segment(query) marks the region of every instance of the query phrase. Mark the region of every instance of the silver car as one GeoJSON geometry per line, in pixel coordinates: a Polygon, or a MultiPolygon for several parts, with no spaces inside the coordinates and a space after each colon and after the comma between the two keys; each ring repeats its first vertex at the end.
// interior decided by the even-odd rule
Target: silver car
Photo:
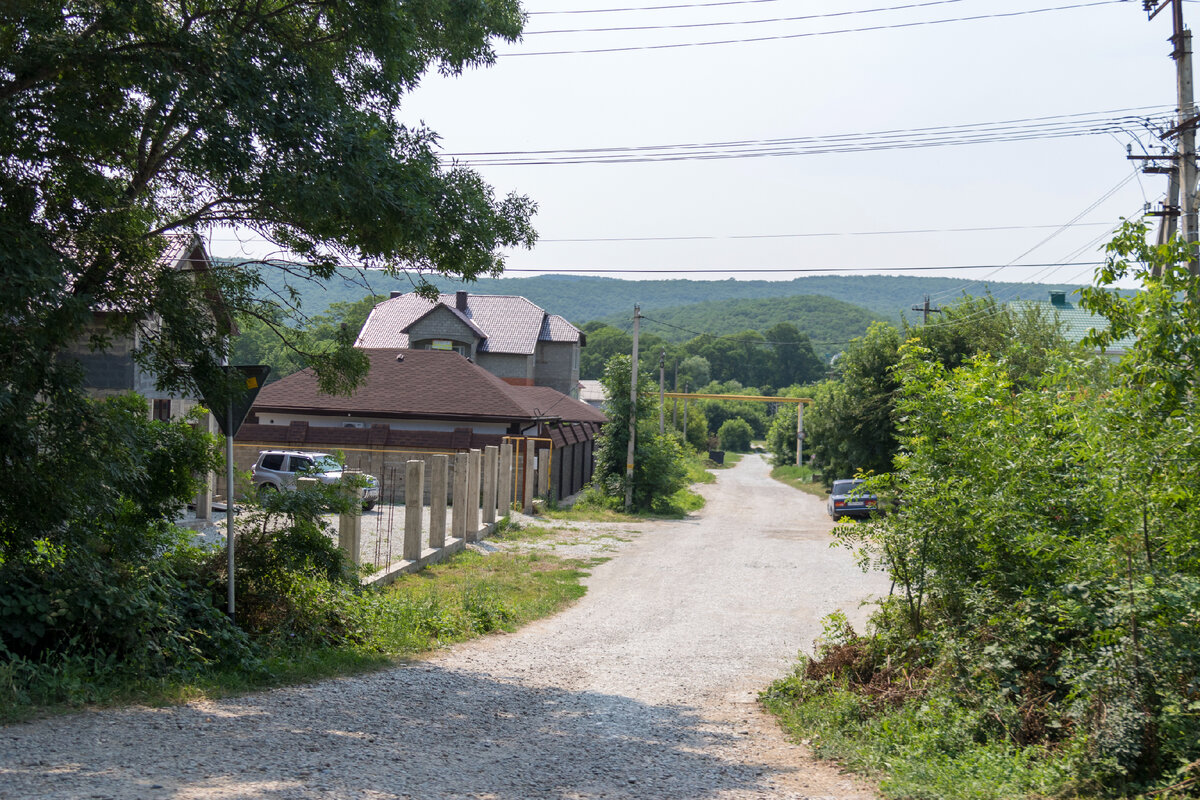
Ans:
{"type": "Polygon", "coordinates": [[[827,513],[836,521],[844,517],[856,517],[867,518],[878,511],[878,497],[860,488],[864,481],[860,479],[834,480],[827,503],[827,513]]]}
{"type": "MultiPolygon", "coordinates": [[[[327,453],[284,450],[262,450],[251,472],[253,485],[259,491],[295,491],[297,476],[313,478],[325,484],[336,484],[342,479],[344,467],[335,457],[327,453]]],[[[378,481],[372,476],[363,474],[368,484],[361,488],[363,510],[371,510],[379,500],[378,481]]]]}

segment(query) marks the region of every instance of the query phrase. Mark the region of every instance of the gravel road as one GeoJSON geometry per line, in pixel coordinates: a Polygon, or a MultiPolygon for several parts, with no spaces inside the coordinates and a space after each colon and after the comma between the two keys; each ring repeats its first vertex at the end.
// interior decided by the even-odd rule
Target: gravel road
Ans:
{"type": "Polygon", "coordinates": [[[812,645],[822,616],[839,608],[861,621],[860,599],[888,588],[882,576],[860,574],[845,551],[830,548],[830,523],[819,500],[771,481],[764,460],[752,455],[701,490],[709,503],[688,520],[634,525],[566,526],[551,543],[565,554],[600,545],[615,557],[594,569],[586,596],[567,611],[511,634],[485,637],[381,673],[182,707],[89,712],[0,728],[0,798],[171,798],[179,800],[322,798],[365,800],[471,798],[494,800],[605,798],[676,800],[764,798],[866,800],[874,796],[869,788],[808,757],[802,746],[791,744],[755,703],[756,692],[790,668],[797,650],[812,645]]]}

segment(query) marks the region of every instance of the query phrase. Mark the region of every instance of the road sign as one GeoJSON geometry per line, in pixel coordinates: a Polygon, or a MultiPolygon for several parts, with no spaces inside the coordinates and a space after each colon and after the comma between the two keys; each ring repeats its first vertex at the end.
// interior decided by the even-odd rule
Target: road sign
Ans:
{"type": "Polygon", "coordinates": [[[232,400],[232,410],[228,401],[221,402],[221,396],[225,392],[217,393],[202,389],[205,401],[216,420],[223,434],[230,437],[235,436],[244,421],[271,369],[268,365],[251,365],[249,366],[225,366],[221,368],[228,374],[233,371],[236,380],[235,391],[240,390],[240,394],[232,400]]]}

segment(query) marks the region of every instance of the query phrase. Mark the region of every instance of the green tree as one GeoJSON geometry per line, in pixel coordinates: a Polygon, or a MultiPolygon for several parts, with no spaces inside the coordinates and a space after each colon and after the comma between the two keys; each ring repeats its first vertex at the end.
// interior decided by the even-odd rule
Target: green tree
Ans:
{"type": "MultiPolygon", "coordinates": [[[[213,0],[98,3],[71,1],[54,5],[9,2],[0,8],[0,260],[6,288],[0,296],[0,349],[21,355],[0,364],[0,453],[8,476],[0,498],[0,525],[44,485],[38,463],[57,464],[67,455],[58,444],[110,457],[77,436],[93,412],[79,400],[80,376],[71,361],[59,357],[65,347],[85,337],[95,310],[105,310],[107,325],[95,341],[135,330],[152,314],[165,320],[163,328],[143,337],[137,358],[157,375],[161,389],[194,391],[197,379],[216,384],[231,313],[278,320],[279,305],[256,298],[261,278],[253,269],[223,268],[200,274],[158,270],[157,264],[173,233],[233,224],[250,228],[296,258],[288,268],[300,278],[327,278],[341,260],[396,271],[402,267],[469,278],[500,272],[502,247],[532,243],[531,202],[517,195],[498,201],[475,172],[440,164],[432,131],[399,123],[400,102],[430,67],[451,73],[493,61],[492,37],[516,40],[523,20],[516,0],[441,2],[306,1],[227,4],[213,0]],[[216,315],[211,312],[217,291],[224,297],[216,315]]],[[[333,388],[344,388],[360,375],[366,364],[344,336],[333,350],[303,354],[333,388]]],[[[46,504],[37,532],[61,530],[64,506],[46,504]]]]}
{"type": "Polygon", "coordinates": [[[628,455],[630,414],[635,415],[636,428],[632,500],[635,510],[669,511],[672,496],[687,486],[687,473],[681,444],[673,432],[663,435],[657,434],[658,416],[657,397],[644,388],[649,385],[647,376],[639,376],[636,403],[631,400],[632,356],[617,355],[608,361],[602,381],[610,399],[606,411],[609,420],[598,440],[593,483],[614,503],[623,502],[627,484],[625,463],[628,455]]]}
{"type": "Polygon", "coordinates": [[[592,323],[584,328],[587,338],[587,346],[581,349],[580,364],[580,377],[584,379],[601,379],[606,365],[613,356],[632,353],[632,336],[628,333],[601,323],[592,323]],[[589,330],[589,326],[597,326],[589,330]]]}
{"type": "Polygon", "coordinates": [[[751,448],[752,429],[746,421],[740,418],[734,418],[725,421],[720,427],[717,434],[722,449],[737,452],[748,452],[751,448]]]}

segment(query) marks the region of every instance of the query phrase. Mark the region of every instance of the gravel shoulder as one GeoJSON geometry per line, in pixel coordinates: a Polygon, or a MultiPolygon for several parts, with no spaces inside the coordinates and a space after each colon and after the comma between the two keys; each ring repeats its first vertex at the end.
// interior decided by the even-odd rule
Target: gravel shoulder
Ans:
{"type": "Polygon", "coordinates": [[[0,728],[0,798],[399,798],[521,800],[528,798],[647,798],[669,800],[765,798],[872,798],[870,788],[809,757],[757,706],[756,693],[784,672],[820,632],[820,617],[839,608],[861,622],[860,600],[888,589],[882,576],[859,573],[847,551],[829,547],[831,525],[820,501],[770,480],[764,460],[752,456],[700,489],[708,501],[704,510],[685,520],[648,523],[548,523],[561,531],[528,544],[488,543],[487,547],[551,548],[565,557],[613,557],[592,570],[586,596],[564,612],[511,634],[485,637],[376,674],[173,708],[89,712],[0,728]]]}

